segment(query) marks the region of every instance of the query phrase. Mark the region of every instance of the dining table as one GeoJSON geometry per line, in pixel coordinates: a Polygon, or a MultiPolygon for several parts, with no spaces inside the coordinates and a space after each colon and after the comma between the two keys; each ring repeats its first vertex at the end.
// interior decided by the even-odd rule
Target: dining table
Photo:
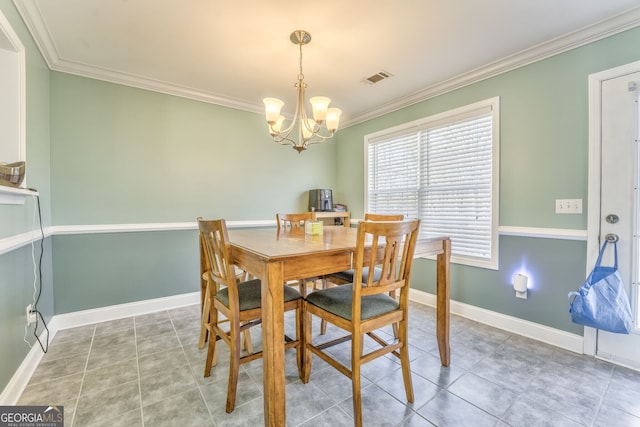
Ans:
{"type": "MultiPolygon", "coordinates": [[[[284,321],[283,292],[285,282],[311,277],[317,277],[353,268],[353,254],[356,248],[357,228],[334,226],[323,227],[322,234],[306,234],[303,228],[277,232],[276,228],[231,229],[228,233],[234,261],[238,267],[261,280],[262,300],[262,345],[264,397],[264,426],[286,426],[285,390],[284,321]]],[[[414,258],[436,256],[436,334],[442,366],[450,366],[449,328],[450,263],[451,245],[449,237],[419,238],[416,246],[414,258]]]]}

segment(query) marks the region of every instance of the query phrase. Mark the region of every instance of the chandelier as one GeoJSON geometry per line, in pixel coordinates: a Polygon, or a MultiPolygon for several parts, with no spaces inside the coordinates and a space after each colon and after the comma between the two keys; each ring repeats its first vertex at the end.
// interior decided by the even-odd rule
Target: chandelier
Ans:
{"type": "Polygon", "coordinates": [[[331,99],[321,96],[313,97],[309,100],[312,106],[313,118],[308,117],[305,106],[305,90],[307,86],[304,80],[304,75],[302,69],[302,47],[311,41],[311,35],[303,30],[297,30],[290,34],[290,40],[299,46],[299,67],[298,80],[295,84],[297,99],[295,113],[288,127],[282,129],[285,118],[281,113],[284,102],[276,98],[264,98],[265,112],[270,134],[274,141],[282,145],[290,144],[299,153],[306,149],[310,144],[319,143],[332,138],[338,127],[342,111],[337,108],[328,108],[331,99]],[[297,131],[297,139],[294,131],[294,127],[297,131]]]}

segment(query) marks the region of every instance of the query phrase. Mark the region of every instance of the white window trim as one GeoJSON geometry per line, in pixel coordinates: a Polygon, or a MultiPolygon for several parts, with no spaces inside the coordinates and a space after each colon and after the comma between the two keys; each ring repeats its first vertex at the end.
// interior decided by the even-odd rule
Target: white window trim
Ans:
{"type": "Polygon", "coordinates": [[[497,270],[499,263],[498,257],[499,251],[499,199],[500,143],[500,107],[499,96],[488,99],[399,125],[370,134],[365,135],[363,151],[364,159],[364,166],[365,197],[364,204],[366,210],[369,205],[368,196],[368,143],[388,137],[396,133],[406,133],[414,129],[427,126],[434,126],[441,122],[449,122],[458,117],[463,117],[474,111],[484,108],[490,108],[492,116],[492,184],[491,229],[491,251],[490,258],[485,260],[457,255],[452,253],[451,258],[452,263],[497,270]]]}
{"type": "MultiPolygon", "coordinates": [[[[26,161],[26,63],[25,49],[18,36],[1,10],[0,12],[0,68],[3,72],[4,81],[0,84],[2,96],[0,98],[0,110],[4,118],[0,121],[0,162],[12,163],[19,161],[26,161]]],[[[0,204],[25,204],[25,198],[33,193],[32,191],[0,185],[0,204]]],[[[26,176],[22,183],[23,187],[27,187],[26,176]]]]}

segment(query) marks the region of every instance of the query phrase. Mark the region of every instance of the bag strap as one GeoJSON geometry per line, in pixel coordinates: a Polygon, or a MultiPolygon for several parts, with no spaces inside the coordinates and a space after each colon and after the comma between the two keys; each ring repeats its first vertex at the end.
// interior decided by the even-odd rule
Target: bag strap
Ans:
{"type": "Polygon", "coordinates": [[[579,292],[572,291],[568,293],[568,300],[571,306],[572,303],[573,305],[573,299],[574,301],[575,297],[579,295],[579,292]]]}
{"type": "MultiPolygon", "coordinates": [[[[602,258],[608,243],[610,243],[609,241],[605,239],[601,249],[595,266],[598,267],[600,266],[602,258]]],[[[614,246],[614,269],[618,269],[618,264],[617,243],[618,242],[612,242],[614,246]]]]}

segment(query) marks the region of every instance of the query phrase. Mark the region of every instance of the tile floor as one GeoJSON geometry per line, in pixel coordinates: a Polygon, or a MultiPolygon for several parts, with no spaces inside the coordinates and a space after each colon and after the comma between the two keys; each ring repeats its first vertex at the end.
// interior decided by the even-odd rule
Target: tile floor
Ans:
{"type": "MultiPolygon", "coordinates": [[[[366,365],[363,371],[363,410],[365,426],[608,426],[640,426],[640,373],[569,352],[455,316],[451,320],[451,367],[440,367],[435,336],[434,309],[411,303],[410,339],[415,402],[409,405],[405,400],[400,369],[396,358],[383,358],[366,365]]],[[[199,306],[190,306],[161,312],[59,331],[17,404],[64,405],[66,426],[246,426],[263,424],[261,360],[241,366],[236,409],[231,415],[224,412],[228,370],[228,349],[220,344],[219,361],[209,378],[202,378],[206,350],[198,350],[199,306]]],[[[352,426],[351,382],[319,359],[314,359],[310,384],[303,385],[297,376],[294,351],[287,351],[287,422],[288,426],[352,426]]],[[[348,343],[333,348],[337,357],[348,358],[349,348],[348,343]]],[[[260,327],[251,332],[255,348],[259,347],[260,327]]],[[[294,323],[288,317],[287,329],[294,323]]]]}

